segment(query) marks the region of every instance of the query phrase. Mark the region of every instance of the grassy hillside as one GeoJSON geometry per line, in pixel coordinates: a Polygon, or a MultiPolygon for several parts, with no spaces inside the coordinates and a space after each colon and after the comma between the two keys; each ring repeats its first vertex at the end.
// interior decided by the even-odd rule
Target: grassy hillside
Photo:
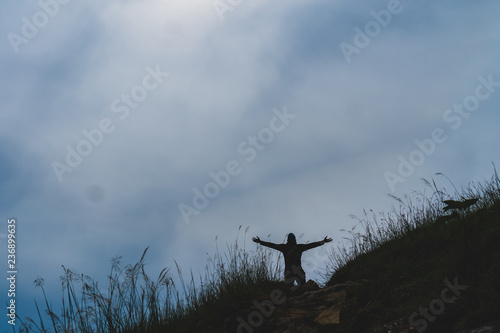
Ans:
{"type": "Polygon", "coordinates": [[[340,325],[339,332],[364,332],[375,327],[389,327],[400,328],[411,324],[420,330],[426,329],[426,332],[454,332],[463,327],[472,327],[499,318],[500,309],[500,206],[498,188],[494,188],[492,183],[486,186],[492,191],[483,192],[483,199],[476,208],[462,212],[448,220],[435,216],[422,219],[415,228],[399,237],[394,237],[366,253],[357,256],[336,271],[327,284],[331,285],[347,281],[355,281],[361,283],[348,291],[348,298],[353,301],[344,311],[341,320],[346,324],[340,325]],[[459,285],[458,290],[449,286],[459,285]]]}
{"type": "MultiPolygon", "coordinates": [[[[331,253],[331,260],[327,267],[331,273],[326,287],[349,283],[340,314],[340,323],[314,329],[319,332],[400,332],[405,331],[454,332],[463,327],[477,325],[500,317],[500,181],[496,174],[491,180],[473,184],[461,191],[450,194],[430,182],[426,183],[431,192],[430,197],[421,192],[403,200],[396,198],[398,206],[388,213],[366,215],[358,221],[364,232],[349,231],[349,241],[331,253]],[[444,211],[442,200],[480,198],[476,204],[467,209],[444,211]]],[[[145,252],[137,264],[122,267],[116,258],[113,263],[106,294],[101,293],[96,283],[89,277],[65,269],[63,279],[62,312],[57,314],[45,301],[45,310],[40,310],[39,318],[24,318],[23,332],[226,332],[236,331],[234,323],[237,317],[245,316],[255,305],[255,300],[263,301],[276,290],[284,290],[279,262],[273,254],[260,247],[257,251],[248,251],[237,242],[221,254],[217,252],[209,261],[205,276],[199,279],[192,276],[186,281],[178,268],[176,275],[166,268],[155,280],[146,274],[144,264],[145,252]]],[[[274,328],[264,323],[258,327],[252,328],[252,332],[273,332],[274,328]]],[[[285,307],[272,315],[277,316],[287,311],[285,307]]],[[[43,280],[37,280],[43,292],[43,280]]]]}

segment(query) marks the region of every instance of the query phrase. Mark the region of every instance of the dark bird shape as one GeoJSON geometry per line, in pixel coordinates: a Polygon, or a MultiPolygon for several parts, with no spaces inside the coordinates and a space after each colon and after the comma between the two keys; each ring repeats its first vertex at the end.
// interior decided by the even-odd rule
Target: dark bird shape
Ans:
{"type": "Polygon", "coordinates": [[[461,201],[449,200],[442,201],[443,203],[447,205],[443,210],[446,211],[452,209],[458,209],[462,210],[466,209],[475,204],[478,200],[478,198],[474,198],[465,200],[461,201]]]}

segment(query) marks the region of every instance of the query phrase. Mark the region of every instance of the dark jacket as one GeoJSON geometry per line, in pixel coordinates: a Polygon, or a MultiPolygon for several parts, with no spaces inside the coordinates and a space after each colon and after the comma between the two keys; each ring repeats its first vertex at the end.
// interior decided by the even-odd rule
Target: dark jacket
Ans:
{"type": "Polygon", "coordinates": [[[298,244],[294,243],[278,244],[267,242],[261,240],[259,243],[264,246],[275,249],[283,253],[284,258],[285,262],[285,270],[290,269],[294,267],[301,267],[301,257],[303,252],[316,247],[324,245],[325,243],[324,241],[320,241],[307,244],[298,244]]]}

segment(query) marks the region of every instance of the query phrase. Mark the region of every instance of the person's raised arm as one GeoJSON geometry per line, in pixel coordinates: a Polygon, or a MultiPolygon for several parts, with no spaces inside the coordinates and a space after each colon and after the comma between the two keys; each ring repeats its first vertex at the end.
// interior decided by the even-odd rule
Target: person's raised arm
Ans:
{"type": "Polygon", "coordinates": [[[280,250],[279,245],[281,245],[282,244],[277,244],[269,242],[262,241],[259,237],[253,237],[252,240],[257,243],[264,246],[272,248],[278,250],[280,250]]]}
{"type": "Polygon", "coordinates": [[[332,241],[332,239],[328,237],[325,237],[322,241],[312,242],[314,243],[305,244],[303,245],[304,249],[304,250],[308,250],[316,247],[324,245],[324,244],[332,241]]]}

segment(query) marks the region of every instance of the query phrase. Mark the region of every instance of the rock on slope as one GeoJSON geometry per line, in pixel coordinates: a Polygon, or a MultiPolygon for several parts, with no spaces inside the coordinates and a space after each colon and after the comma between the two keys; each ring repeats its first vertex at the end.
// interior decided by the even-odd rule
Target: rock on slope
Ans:
{"type": "MultiPolygon", "coordinates": [[[[299,288],[295,287],[291,288],[296,290],[275,289],[268,295],[263,295],[254,300],[243,310],[238,310],[239,314],[236,317],[232,316],[226,320],[226,333],[308,333],[337,332],[342,319],[342,311],[349,305],[348,292],[349,288],[359,284],[354,282],[350,282],[319,288],[315,281],[309,280],[305,285],[299,288]]],[[[413,333],[424,332],[422,328],[405,325],[395,325],[390,324],[374,329],[371,333],[413,333]]],[[[463,329],[457,332],[450,327],[449,332],[464,333],[500,333],[500,322],[492,322],[477,328],[463,329]]]]}

